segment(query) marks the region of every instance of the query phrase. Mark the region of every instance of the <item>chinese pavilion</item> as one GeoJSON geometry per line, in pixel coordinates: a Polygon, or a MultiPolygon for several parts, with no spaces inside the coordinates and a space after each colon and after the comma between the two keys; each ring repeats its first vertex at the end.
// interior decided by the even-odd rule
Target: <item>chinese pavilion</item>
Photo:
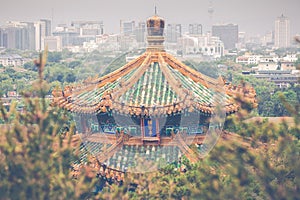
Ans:
{"type": "MultiPolygon", "coordinates": [[[[256,93],[252,87],[233,86],[225,83],[224,78],[213,79],[190,68],[164,50],[164,28],[165,20],[155,14],[147,20],[147,38],[148,46],[145,52],[137,58],[129,62],[115,71],[100,78],[90,78],[77,86],[66,86],[63,91],[54,90],[52,103],[73,113],[77,123],[76,128],[81,137],[83,146],[95,156],[99,162],[112,169],[119,171],[133,170],[140,171],[138,166],[152,161],[158,165],[162,163],[169,163],[176,160],[183,155],[192,161],[196,161],[199,157],[194,153],[195,149],[206,148],[202,144],[207,134],[211,131],[221,131],[222,126],[218,123],[210,123],[213,116],[217,114],[220,109],[227,115],[238,111],[240,105],[234,102],[234,97],[239,96],[254,104],[256,93]]],[[[156,164],[150,164],[149,169],[156,164]]]]}

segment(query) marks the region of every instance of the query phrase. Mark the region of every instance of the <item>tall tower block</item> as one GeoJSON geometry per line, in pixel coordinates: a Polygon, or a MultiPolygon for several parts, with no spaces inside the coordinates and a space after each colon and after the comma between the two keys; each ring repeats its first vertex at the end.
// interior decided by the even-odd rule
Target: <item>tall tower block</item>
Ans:
{"type": "Polygon", "coordinates": [[[275,20],[275,39],[274,44],[275,42],[275,47],[281,48],[285,48],[289,47],[291,42],[290,31],[290,21],[287,17],[282,14],[282,15],[275,20]]]}

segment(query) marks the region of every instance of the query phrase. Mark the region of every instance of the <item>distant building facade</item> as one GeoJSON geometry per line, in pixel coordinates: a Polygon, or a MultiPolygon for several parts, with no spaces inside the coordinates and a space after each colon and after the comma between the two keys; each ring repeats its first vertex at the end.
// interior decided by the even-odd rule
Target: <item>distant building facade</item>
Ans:
{"type": "Polygon", "coordinates": [[[42,19],[38,21],[36,21],[34,27],[35,25],[35,50],[40,51],[45,49],[44,42],[45,37],[52,36],[51,21],[47,19],[42,19]]]}
{"type": "Polygon", "coordinates": [[[286,70],[295,71],[296,69],[296,64],[297,58],[298,60],[297,54],[288,54],[283,57],[278,57],[276,54],[272,55],[253,55],[249,53],[244,53],[246,54],[237,57],[235,61],[236,63],[248,65],[256,65],[252,67],[252,71],[257,71],[261,70],[265,71],[272,70],[281,70],[285,71],[286,70]]]}
{"type": "Polygon", "coordinates": [[[135,34],[135,21],[130,21],[120,20],[120,34],[125,35],[131,35],[135,34]]]}
{"type": "Polygon", "coordinates": [[[232,49],[236,48],[236,44],[238,43],[238,33],[239,33],[238,29],[238,25],[234,24],[226,24],[222,25],[213,25],[212,28],[212,36],[216,36],[220,38],[220,40],[224,42],[225,49],[232,49]]]}
{"type": "Polygon", "coordinates": [[[41,25],[41,29],[42,35],[49,36],[51,36],[52,31],[51,24],[51,20],[47,19],[40,19],[40,21],[39,21],[41,25]]]}
{"type": "Polygon", "coordinates": [[[146,23],[144,22],[139,22],[137,27],[136,28],[136,39],[138,43],[145,43],[146,41],[145,42],[146,36],[146,23]]]}
{"type": "Polygon", "coordinates": [[[274,44],[274,31],[270,31],[264,35],[261,39],[261,42],[262,46],[269,46],[271,47],[272,46],[273,48],[274,44]]]}
{"type": "Polygon", "coordinates": [[[291,43],[290,28],[290,21],[286,16],[282,15],[276,19],[275,22],[275,47],[280,48],[285,48],[290,47],[291,43]]]}
{"type": "Polygon", "coordinates": [[[27,61],[21,57],[22,56],[15,54],[11,54],[13,55],[0,55],[0,65],[7,66],[20,66],[25,65],[23,64],[27,61]]]}
{"type": "Polygon", "coordinates": [[[166,34],[166,42],[173,43],[177,43],[178,39],[182,36],[182,28],[181,24],[169,24],[167,25],[166,34]]]}
{"type": "Polygon", "coordinates": [[[35,33],[34,24],[30,22],[10,21],[0,28],[0,46],[6,48],[11,49],[30,50],[34,50],[35,48],[35,33]]]}
{"type": "Polygon", "coordinates": [[[298,73],[292,73],[292,71],[290,70],[260,70],[255,74],[252,75],[258,79],[261,79],[275,83],[277,87],[281,88],[285,88],[290,86],[291,85],[298,85],[299,83],[298,81],[300,77],[300,74],[298,73]]]}
{"type": "Polygon", "coordinates": [[[61,37],[57,36],[48,36],[44,38],[44,46],[47,46],[49,51],[60,51],[62,50],[62,46],[61,37]]]}
{"type": "Polygon", "coordinates": [[[189,30],[189,35],[202,35],[202,24],[199,24],[195,23],[193,24],[189,24],[188,28],[189,30]]]}
{"type": "Polygon", "coordinates": [[[251,71],[242,72],[244,75],[251,74],[258,79],[262,79],[267,81],[274,82],[278,87],[283,88],[288,87],[291,85],[297,85],[299,80],[300,76],[299,70],[296,69],[296,65],[297,55],[295,54],[289,54],[283,57],[279,57],[276,55],[252,55],[248,53],[242,56],[238,56],[236,59],[236,63],[245,64],[252,64],[257,66],[253,66],[251,71]]]}
{"type": "Polygon", "coordinates": [[[57,36],[61,37],[62,48],[63,47],[67,47],[79,45],[82,45],[85,41],[84,39],[79,37],[80,35],[80,33],[76,31],[77,30],[73,27],[68,27],[68,26],[64,24],[59,24],[61,25],[58,25],[53,33],[53,36],[57,36]]]}
{"type": "Polygon", "coordinates": [[[236,63],[249,65],[252,64],[259,64],[260,60],[262,56],[258,55],[245,55],[241,56],[238,56],[236,59],[236,63]]]}
{"type": "Polygon", "coordinates": [[[204,35],[185,35],[178,40],[179,46],[180,46],[182,50],[183,56],[189,56],[189,57],[193,56],[200,57],[205,56],[203,57],[218,58],[224,56],[224,44],[218,37],[210,36],[212,35],[208,33],[204,35]]]}
{"type": "Polygon", "coordinates": [[[71,26],[75,28],[75,31],[79,33],[80,36],[93,36],[100,35],[104,34],[104,26],[102,21],[73,21],[71,24],[71,26]]]}

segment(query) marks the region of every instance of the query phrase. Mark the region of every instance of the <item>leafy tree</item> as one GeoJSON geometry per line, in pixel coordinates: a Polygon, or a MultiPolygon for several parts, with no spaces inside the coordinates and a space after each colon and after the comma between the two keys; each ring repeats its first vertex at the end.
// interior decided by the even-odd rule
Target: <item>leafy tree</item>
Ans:
{"type": "Polygon", "coordinates": [[[71,163],[78,158],[71,145],[71,136],[75,127],[71,126],[67,135],[63,128],[69,120],[65,112],[57,108],[52,107],[48,108],[49,102],[44,98],[47,93],[47,85],[43,80],[42,70],[46,59],[44,57],[39,68],[39,79],[34,85],[34,90],[31,92],[26,92],[24,98],[24,107],[22,112],[16,111],[16,104],[13,103],[8,112],[0,103],[0,120],[5,123],[0,127],[0,175],[1,179],[0,186],[0,193],[1,199],[80,199],[89,198],[94,187],[94,181],[83,174],[84,175],[77,179],[72,178],[71,163]]]}
{"type": "Polygon", "coordinates": [[[109,74],[109,73],[114,71],[120,67],[121,66],[125,65],[126,61],[126,59],[125,58],[127,53],[125,53],[118,56],[118,57],[111,62],[105,70],[103,74],[101,75],[104,75],[109,74]]]}
{"type": "Polygon", "coordinates": [[[12,76],[16,71],[11,67],[7,67],[9,68],[6,68],[5,72],[9,75],[12,76]]]}
{"type": "Polygon", "coordinates": [[[6,94],[7,94],[8,91],[12,91],[13,89],[13,83],[12,79],[8,79],[1,81],[0,88],[0,95],[2,96],[6,94]]]}
{"type": "Polygon", "coordinates": [[[62,65],[57,64],[50,67],[47,67],[45,73],[45,79],[49,82],[58,81],[62,83],[64,82],[64,76],[66,69],[67,68],[62,67],[62,65]]]}
{"type": "MultiPolygon", "coordinates": [[[[297,199],[299,195],[300,155],[300,144],[299,137],[300,133],[299,122],[300,114],[299,116],[300,107],[295,92],[287,91],[280,93],[275,93],[273,99],[277,96],[281,103],[289,114],[295,117],[295,125],[288,125],[285,121],[276,123],[271,123],[266,120],[251,122],[245,122],[244,119],[250,114],[243,110],[228,118],[226,126],[238,134],[225,133],[219,141],[217,145],[208,156],[198,162],[193,164],[184,158],[182,162],[186,168],[186,172],[180,172],[175,165],[171,165],[157,172],[143,175],[131,174],[127,174],[127,178],[124,183],[123,187],[112,186],[109,190],[104,190],[101,194],[102,199],[115,199],[119,198],[132,199],[297,199]],[[129,192],[133,181],[137,186],[133,192],[129,192]]],[[[270,109],[275,106],[269,106],[270,109]]]]}
{"type": "Polygon", "coordinates": [[[190,67],[206,75],[217,79],[220,74],[217,72],[219,71],[216,65],[216,63],[206,62],[202,62],[198,63],[190,61],[184,61],[185,64],[190,67]]]}
{"type": "Polygon", "coordinates": [[[68,64],[69,68],[71,68],[73,69],[81,65],[82,64],[81,61],[72,61],[68,64]]]}
{"type": "Polygon", "coordinates": [[[67,49],[63,49],[61,53],[62,54],[62,58],[64,59],[67,58],[71,58],[73,55],[73,53],[67,49]]]}
{"type": "Polygon", "coordinates": [[[0,76],[0,81],[6,80],[11,78],[10,77],[7,73],[1,73],[0,76]]]}
{"type": "Polygon", "coordinates": [[[177,164],[170,165],[156,172],[145,174],[127,174],[123,187],[113,186],[105,190],[99,195],[104,199],[116,199],[120,198],[129,199],[297,199],[299,195],[300,155],[300,146],[299,139],[293,136],[296,133],[300,134],[299,124],[290,127],[284,122],[275,124],[265,121],[248,123],[242,120],[248,114],[242,111],[236,115],[230,117],[232,126],[235,126],[238,134],[227,133],[222,136],[217,145],[208,156],[196,163],[190,163],[187,159],[183,158],[180,167],[184,166],[185,172],[180,171],[177,164]],[[132,191],[132,183],[134,183],[138,186],[132,191]]]}
{"type": "Polygon", "coordinates": [[[48,55],[48,62],[52,62],[59,63],[61,61],[62,57],[62,53],[60,52],[49,52],[48,55]]]}
{"type": "Polygon", "coordinates": [[[49,84],[49,88],[50,86],[49,93],[51,93],[51,91],[52,91],[56,88],[62,88],[62,83],[58,81],[54,81],[50,83],[49,84]]]}
{"type": "Polygon", "coordinates": [[[75,82],[76,81],[76,77],[74,73],[71,72],[73,71],[69,72],[65,75],[65,81],[69,83],[75,82]]]}
{"type": "Polygon", "coordinates": [[[27,84],[26,81],[27,80],[21,79],[20,79],[16,81],[16,89],[18,93],[22,93],[26,88],[28,92],[28,90],[30,88],[27,88],[31,86],[27,84]]]}
{"type": "Polygon", "coordinates": [[[196,66],[195,68],[195,63],[189,60],[186,60],[182,62],[184,63],[184,64],[195,70],[197,70],[196,66]]]}
{"type": "MultiPolygon", "coordinates": [[[[208,156],[195,163],[190,163],[184,156],[180,162],[171,164],[157,172],[144,174],[136,174],[126,173],[125,181],[122,186],[112,185],[103,189],[99,195],[99,199],[299,199],[300,183],[299,177],[300,173],[300,132],[299,125],[300,119],[299,92],[294,89],[278,92],[273,88],[272,84],[257,81],[249,77],[249,81],[254,85],[260,98],[267,100],[258,103],[265,104],[262,111],[270,114],[277,112],[294,116],[294,125],[289,125],[285,122],[271,123],[267,120],[257,121],[249,123],[243,120],[250,114],[243,110],[228,117],[225,131],[218,143],[208,156]],[[230,133],[233,129],[236,134],[230,133]]],[[[25,92],[23,112],[16,112],[16,104],[13,103],[8,112],[1,104],[0,111],[0,121],[5,124],[0,126],[0,195],[2,199],[98,199],[98,196],[91,196],[91,192],[95,185],[96,179],[83,175],[74,180],[71,175],[71,162],[79,157],[73,151],[70,142],[74,127],[70,124],[67,113],[57,108],[47,106],[48,102],[44,97],[49,90],[42,73],[43,63],[39,69],[39,78],[34,87],[34,91],[25,92]],[[67,135],[62,127],[70,127],[67,135]]],[[[57,65],[51,65],[46,69],[48,74],[47,80],[53,78],[52,86],[63,82],[57,82],[56,72],[60,70],[64,75],[67,68],[61,68],[57,65]]],[[[3,77],[3,81],[11,80],[11,78],[3,77]]],[[[234,78],[236,82],[241,81],[234,78]]]]}
{"type": "Polygon", "coordinates": [[[35,71],[37,71],[37,69],[36,65],[32,62],[28,62],[26,63],[25,63],[23,67],[28,70],[35,71]]]}

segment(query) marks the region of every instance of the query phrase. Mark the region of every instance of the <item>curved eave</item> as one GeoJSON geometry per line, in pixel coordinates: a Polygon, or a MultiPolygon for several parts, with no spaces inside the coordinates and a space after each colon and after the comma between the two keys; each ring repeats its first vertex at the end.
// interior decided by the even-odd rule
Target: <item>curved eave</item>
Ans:
{"type": "MultiPolygon", "coordinates": [[[[83,105],[77,105],[71,102],[64,98],[61,98],[56,101],[58,106],[71,112],[81,114],[94,114],[110,112],[115,112],[126,115],[133,115],[138,116],[142,115],[149,116],[153,116],[170,115],[179,113],[184,112],[192,112],[197,111],[209,115],[214,114],[215,107],[210,105],[206,105],[201,103],[192,103],[182,102],[174,104],[162,106],[158,105],[150,107],[139,107],[130,105],[122,104],[118,102],[114,102],[110,100],[102,101],[99,103],[92,105],[85,106],[83,105]]],[[[225,110],[221,112],[226,112],[226,114],[230,114],[239,110],[239,106],[235,104],[228,104],[223,106],[225,110]]]]}
{"type": "Polygon", "coordinates": [[[83,85],[75,87],[66,87],[62,92],[58,91],[53,91],[53,104],[75,113],[98,113],[112,111],[133,115],[161,115],[177,113],[183,110],[191,111],[196,110],[208,114],[214,114],[214,110],[217,104],[222,106],[227,114],[234,113],[239,109],[239,105],[233,102],[233,98],[240,96],[244,97],[249,102],[255,104],[256,102],[255,98],[256,94],[253,88],[247,87],[224,85],[224,81],[220,79],[216,80],[208,77],[188,67],[170,55],[164,52],[145,52],[144,54],[117,70],[99,79],[92,79],[85,81],[83,85]],[[141,82],[145,85],[143,89],[137,93],[131,97],[134,88],[141,88],[141,82]],[[151,83],[158,83],[158,88],[154,89],[151,83]],[[160,100],[161,93],[163,95],[160,100]]]}

